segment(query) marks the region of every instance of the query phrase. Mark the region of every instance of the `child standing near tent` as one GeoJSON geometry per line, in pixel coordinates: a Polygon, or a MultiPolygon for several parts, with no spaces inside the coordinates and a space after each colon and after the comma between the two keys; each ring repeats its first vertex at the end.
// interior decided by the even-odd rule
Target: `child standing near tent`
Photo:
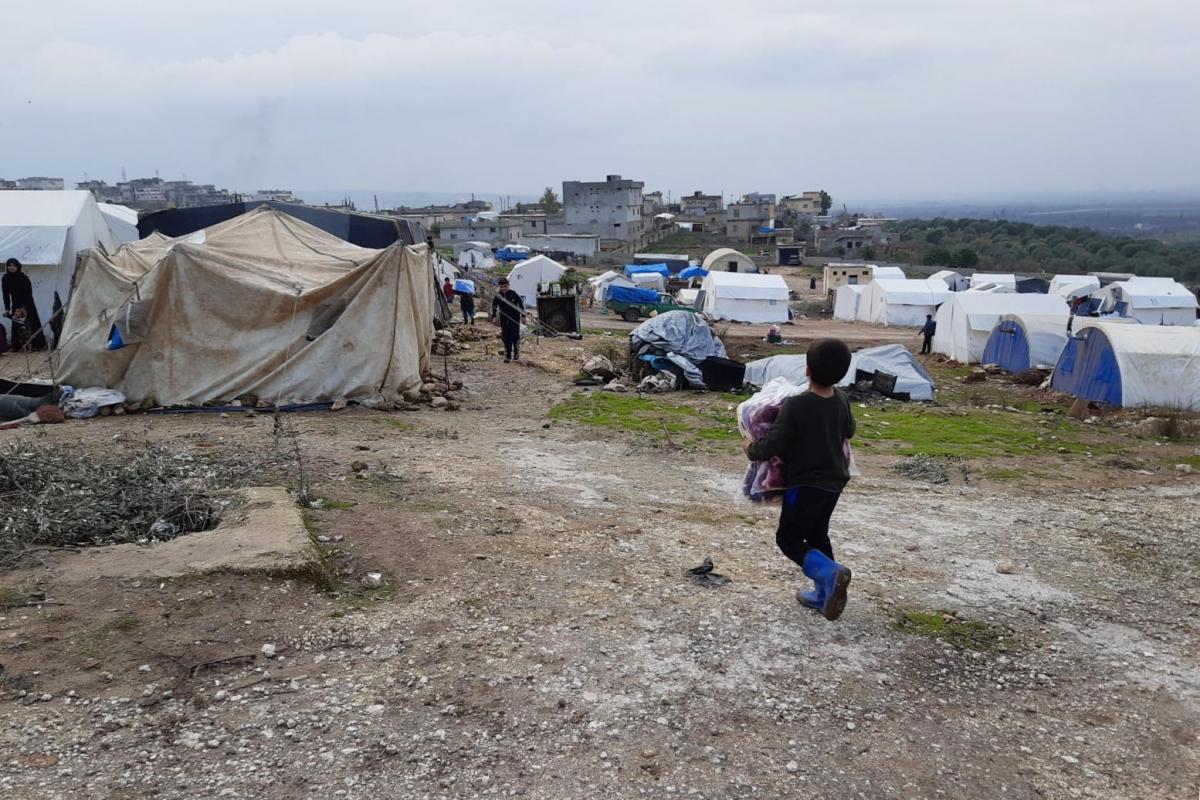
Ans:
{"type": "Polygon", "coordinates": [[[924,355],[931,354],[932,348],[932,340],[936,332],[936,323],[933,319],[932,315],[927,315],[926,320],[920,332],[923,338],[923,342],[920,354],[924,355]]]}
{"type": "Polygon", "coordinates": [[[834,387],[847,373],[852,356],[846,344],[839,339],[824,339],[813,344],[807,352],[808,391],[788,398],[768,432],[756,441],[743,440],[743,450],[751,461],[764,461],[776,456],[784,462],[788,488],[784,496],[776,536],[778,549],[802,568],[804,574],[814,581],[814,591],[797,591],[798,602],[821,612],[828,620],[838,619],[844,608],[852,571],[836,562],[828,533],[830,518],[850,476],[846,442],[854,436],[856,425],[847,396],[834,387]]]}
{"type": "Polygon", "coordinates": [[[498,293],[491,306],[491,320],[499,321],[505,352],[505,363],[512,361],[519,361],[519,347],[521,319],[523,315],[524,305],[520,295],[511,289],[507,278],[501,278],[498,284],[498,293]]]}

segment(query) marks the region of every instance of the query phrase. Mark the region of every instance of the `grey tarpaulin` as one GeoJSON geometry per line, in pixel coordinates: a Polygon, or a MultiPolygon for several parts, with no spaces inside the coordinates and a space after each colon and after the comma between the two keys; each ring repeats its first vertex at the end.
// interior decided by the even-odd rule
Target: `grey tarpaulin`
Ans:
{"type": "Polygon", "coordinates": [[[643,344],[652,347],[660,354],[673,352],[697,363],[710,356],[727,357],[724,345],[700,315],[689,311],[669,311],[651,318],[634,329],[630,336],[631,350],[639,351],[643,344]]]}
{"type": "Polygon", "coordinates": [[[657,355],[666,357],[680,367],[692,388],[705,389],[704,382],[697,364],[710,356],[727,357],[724,345],[700,315],[687,311],[669,311],[651,318],[634,329],[630,335],[631,361],[643,355],[657,355]]]}
{"type": "MultiPolygon", "coordinates": [[[[852,361],[846,376],[839,385],[848,386],[853,382],[857,371],[872,372],[881,371],[897,377],[895,392],[907,392],[912,400],[933,400],[934,384],[930,375],[903,345],[891,344],[861,350],[852,354],[852,361]]],[[[771,379],[781,377],[796,385],[806,385],[806,355],[779,355],[753,361],[746,365],[745,382],[761,387],[771,379]]]]}

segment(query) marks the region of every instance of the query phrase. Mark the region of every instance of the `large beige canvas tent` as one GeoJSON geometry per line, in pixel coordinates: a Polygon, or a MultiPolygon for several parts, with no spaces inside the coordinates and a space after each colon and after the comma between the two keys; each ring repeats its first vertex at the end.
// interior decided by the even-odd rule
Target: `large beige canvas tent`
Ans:
{"type": "Polygon", "coordinates": [[[190,235],[172,239],[157,234],[109,253],[90,250],[78,270],[62,336],[60,381],[77,386],[103,386],[120,390],[134,402],[150,398],[162,405],[190,405],[252,396],[281,404],[394,396],[419,383],[429,361],[435,300],[433,270],[427,247],[397,244],[382,250],[361,248],[269,207],[261,208],[190,235]]]}

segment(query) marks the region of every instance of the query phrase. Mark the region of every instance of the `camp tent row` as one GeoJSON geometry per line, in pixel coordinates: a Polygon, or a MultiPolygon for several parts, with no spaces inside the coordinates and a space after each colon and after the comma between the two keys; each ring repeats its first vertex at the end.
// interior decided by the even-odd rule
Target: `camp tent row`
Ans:
{"type": "Polygon", "coordinates": [[[1157,326],[1121,323],[1095,318],[1079,318],[1078,329],[1066,343],[1051,377],[1051,387],[1085,400],[1121,407],[1159,407],[1196,412],[1200,410],[1200,329],[1195,326],[1157,326]]]}
{"type": "Polygon", "coordinates": [[[535,309],[537,305],[537,298],[540,285],[558,282],[567,271],[562,265],[545,255],[535,255],[516,264],[508,275],[511,289],[519,294],[526,308],[535,309]]]}
{"type": "Polygon", "coordinates": [[[789,317],[789,289],[780,275],[716,271],[711,271],[704,277],[701,287],[703,303],[701,311],[713,319],[751,323],[765,323],[786,322],[789,317]]]}
{"type": "MultiPolygon", "coordinates": [[[[927,315],[933,315],[939,305],[946,301],[954,294],[942,282],[925,279],[902,279],[878,278],[862,286],[858,301],[856,319],[870,323],[891,326],[919,326],[924,324],[927,315]]],[[[846,305],[852,302],[847,298],[846,305]]]]}
{"type": "MultiPolygon", "coordinates": [[[[56,295],[60,304],[67,303],[78,254],[86,249],[99,247],[113,253],[123,243],[137,240],[136,213],[122,206],[96,203],[89,191],[0,191],[0,266],[10,258],[18,258],[31,282],[38,316],[44,325],[52,319],[56,295]]],[[[47,324],[45,330],[49,339],[52,328],[47,324]]]]}
{"type": "Polygon", "coordinates": [[[1096,309],[1100,314],[1114,313],[1120,316],[1132,318],[1145,325],[1175,325],[1194,326],[1196,322],[1197,298],[1183,286],[1171,278],[1150,277],[1137,277],[1129,280],[1115,282],[1092,292],[1091,296],[1098,301],[1096,309]]]}
{"type": "Polygon", "coordinates": [[[993,330],[1004,315],[1016,315],[1039,330],[1045,327],[1061,326],[1062,332],[1066,332],[1069,310],[1065,298],[1055,295],[998,293],[969,291],[953,294],[938,310],[935,317],[937,327],[932,344],[934,352],[943,354],[961,363],[978,363],[982,358],[993,330]]]}
{"type": "Polygon", "coordinates": [[[156,233],[111,253],[94,248],[81,261],[63,329],[59,380],[72,385],[113,387],[135,402],[151,399],[162,405],[190,405],[250,397],[287,404],[394,396],[418,384],[428,367],[435,301],[430,254],[426,246],[397,243],[385,249],[362,248],[267,206],[203,230],[173,239],[156,233]]]}

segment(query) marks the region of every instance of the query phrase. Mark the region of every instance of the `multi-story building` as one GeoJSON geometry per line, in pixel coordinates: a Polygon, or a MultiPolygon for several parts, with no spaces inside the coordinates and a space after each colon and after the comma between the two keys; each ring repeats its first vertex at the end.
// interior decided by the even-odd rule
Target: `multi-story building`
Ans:
{"type": "Polygon", "coordinates": [[[752,241],[762,228],[774,228],[775,206],[773,202],[748,202],[752,197],[772,197],[768,195],[753,194],[744,196],[742,202],[729,204],[726,209],[726,236],[739,241],[752,241]]]}
{"type": "Polygon", "coordinates": [[[662,191],[653,191],[655,192],[643,193],[643,209],[642,214],[645,219],[649,219],[660,213],[667,211],[667,209],[663,202],[662,191]]]}
{"type": "Polygon", "coordinates": [[[485,242],[495,247],[500,247],[512,242],[517,242],[521,239],[526,220],[515,218],[499,218],[495,219],[471,218],[469,219],[440,223],[438,238],[441,243],[477,241],[485,242]]]}
{"type": "Polygon", "coordinates": [[[61,191],[65,188],[64,179],[39,176],[8,180],[0,179],[0,189],[42,191],[61,191]]]}
{"type": "Polygon", "coordinates": [[[711,214],[717,214],[724,210],[723,196],[719,195],[707,195],[700,191],[696,191],[691,195],[683,196],[680,201],[681,214],[686,217],[705,217],[711,214]]]}
{"type": "Polygon", "coordinates": [[[806,191],[799,195],[786,196],[779,202],[780,212],[789,212],[798,215],[817,216],[822,214],[822,191],[806,191]]]}
{"type": "Polygon", "coordinates": [[[776,195],[773,193],[764,193],[752,192],[744,195],[742,202],[750,204],[766,204],[776,206],[776,195]]]}
{"type": "Polygon", "coordinates": [[[564,181],[562,193],[565,216],[563,224],[567,232],[580,233],[593,233],[600,236],[601,241],[636,242],[642,239],[647,229],[643,214],[643,182],[623,178],[619,175],[607,175],[604,182],[564,181]]]}

